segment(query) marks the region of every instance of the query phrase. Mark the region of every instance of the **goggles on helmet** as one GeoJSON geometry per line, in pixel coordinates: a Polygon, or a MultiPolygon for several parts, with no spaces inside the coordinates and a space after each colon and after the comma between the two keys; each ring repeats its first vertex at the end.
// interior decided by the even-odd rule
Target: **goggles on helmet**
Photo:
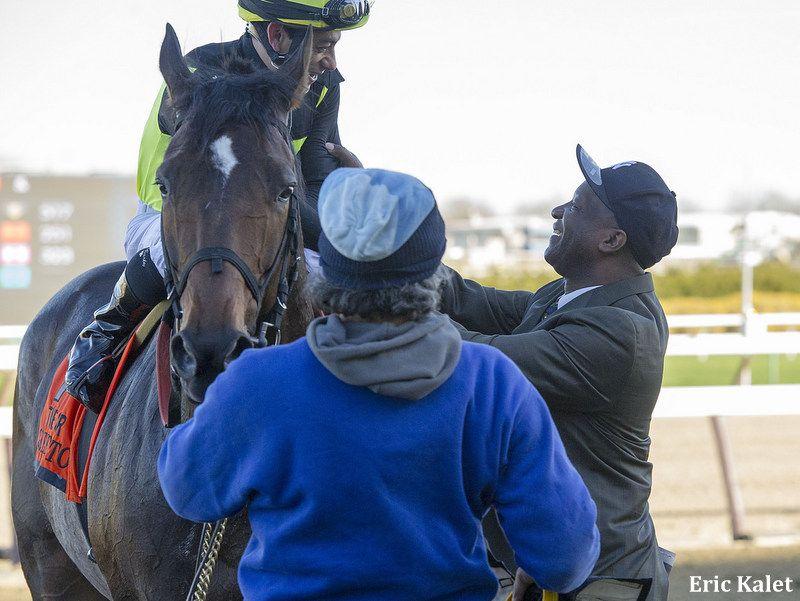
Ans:
{"type": "Polygon", "coordinates": [[[317,0],[238,0],[240,17],[249,22],[268,21],[276,20],[290,26],[300,27],[311,26],[315,28],[336,30],[353,29],[364,25],[369,17],[372,0],[330,0],[324,3],[317,0]]]}
{"type": "Polygon", "coordinates": [[[352,27],[357,24],[369,14],[370,10],[370,5],[369,0],[333,0],[321,9],[321,19],[334,28],[352,27]]]}

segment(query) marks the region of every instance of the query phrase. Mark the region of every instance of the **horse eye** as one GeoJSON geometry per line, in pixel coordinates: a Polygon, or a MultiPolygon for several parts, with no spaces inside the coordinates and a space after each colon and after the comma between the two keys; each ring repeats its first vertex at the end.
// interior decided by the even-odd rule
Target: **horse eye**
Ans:
{"type": "Polygon", "coordinates": [[[156,179],[154,183],[157,185],[162,196],[162,197],[166,197],[168,194],[168,190],[166,186],[162,180],[156,179]]]}
{"type": "Polygon", "coordinates": [[[294,186],[290,186],[285,189],[278,195],[277,200],[282,203],[285,203],[289,201],[294,193],[294,186]]]}

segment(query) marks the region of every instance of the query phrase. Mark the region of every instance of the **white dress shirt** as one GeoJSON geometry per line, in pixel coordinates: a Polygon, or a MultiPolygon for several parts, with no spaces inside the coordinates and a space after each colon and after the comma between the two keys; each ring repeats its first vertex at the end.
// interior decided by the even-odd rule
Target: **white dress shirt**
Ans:
{"type": "Polygon", "coordinates": [[[578,289],[566,294],[562,295],[558,300],[557,308],[560,309],[565,305],[581,295],[600,286],[590,286],[578,289]]]}

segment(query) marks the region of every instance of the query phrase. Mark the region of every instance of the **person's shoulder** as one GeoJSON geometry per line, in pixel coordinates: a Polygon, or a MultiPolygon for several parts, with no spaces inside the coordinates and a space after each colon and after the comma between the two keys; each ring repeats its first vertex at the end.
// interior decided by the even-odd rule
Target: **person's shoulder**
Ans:
{"type": "Polygon", "coordinates": [[[304,382],[304,375],[309,373],[308,357],[303,354],[311,354],[304,338],[284,345],[246,350],[227,367],[214,381],[209,388],[206,398],[224,399],[226,405],[235,404],[244,408],[248,407],[258,412],[262,420],[278,415],[297,402],[296,397],[297,388],[304,382]]]}
{"type": "Polygon", "coordinates": [[[186,60],[190,67],[198,69],[210,68],[211,69],[223,69],[225,62],[235,57],[241,57],[241,39],[231,40],[231,41],[211,43],[200,46],[190,51],[186,56],[186,60]]]}
{"type": "Polygon", "coordinates": [[[596,344],[600,340],[605,340],[616,345],[621,345],[632,351],[642,345],[647,346],[661,347],[665,342],[662,338],[659,324],[652,315],[644,315],[625,307],[605,305],[579,308],[566,312],[559,316],[558,322],[554,326],[556,330],[561,327],[576,327],[581,329],[586,328],[587,335],[581,338],[586,343],[591,343],[594,347],[591,352],[603,352],[605,346],[596,344]]]}
{"type": "Polygon", "coordinates": [[[273,345],[260,348],[249,349],[242,354],[241,359],[247,356],[250,360],[262,363],[274,361],[277,359],[290,358],[302,354],[309,349],[306,337],[302,337],[291,342],[279,345],[273,345]]]}
{"type": "Polygon", "coordinates": [[[663,308],[655,292],[651,290],[628,295],[621,298],[614,302],[611,306],[626,311],[630,314],[638,316],[641,320],[649,322],[658,322],[666,319],[663,308]]]}
{"type": "Polygon", "coordinates": [[[488,345],[464,342],[462,348],[462,359],[465,358],[463,386],[467,386],[470,399],[471,415],[476,419],[481,429],[493,424],[502,430],[508,430],[508,425],[515,421],[520,411],[532,412],[538,415],[547,411],[545,402],[540,393],[514,362],[499,350],[488,345]]]}
{"type": "Polygon", "coordinates": [[[460,362],[465,364],[470,367],[495,364],[499,361],[502,362],[506,357],[500,350],[490,345],[466,341],[462,341],[461,354],[460,362]]]}
{"type": "Polygon", "coordinates": [[[565,313],[564,317],[602,325],[615,326],[615,328],[637,330],[655,328],[655,317],[651,315],[644,315],[627,306],[613,305],[602,305],[579,308],[565,313]]]}
{"type": "Polygon", "coordinates": [[[462,360],[464,369],[469,373],[474,374],[477,384],[479,380],[486,384],[490,383],[494,389],[518,386],[526,388],[533,387],[514,361],[500,350],[490,345],[465,341],[462,344],[462,360]]]}

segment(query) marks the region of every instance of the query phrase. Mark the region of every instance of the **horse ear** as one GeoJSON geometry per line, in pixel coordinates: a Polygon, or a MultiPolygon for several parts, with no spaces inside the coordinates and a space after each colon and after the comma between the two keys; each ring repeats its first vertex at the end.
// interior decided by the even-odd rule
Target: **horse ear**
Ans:
{"type": "Polygon", "coordinates": [[[309,86],[309,68],[312,55],[313,43],[313,28],[308,26],[305,32],[302,45],[302,52],[297,52],[282,66],[280,70],[292,79],[297,82],[291,101],[291,109],[295,109],[300,106],[309,86]]]}
{"type": "Polygon", "coordinates": [[[171,24],[167,23],[165,36],[161,47],[159,59],[159,67],[169,90],[170,98],[174,99],[183,93],[188,89],[190,80],[191,73],[186,63],[181,50],[179,41],[175,31],[171,24]]]}

